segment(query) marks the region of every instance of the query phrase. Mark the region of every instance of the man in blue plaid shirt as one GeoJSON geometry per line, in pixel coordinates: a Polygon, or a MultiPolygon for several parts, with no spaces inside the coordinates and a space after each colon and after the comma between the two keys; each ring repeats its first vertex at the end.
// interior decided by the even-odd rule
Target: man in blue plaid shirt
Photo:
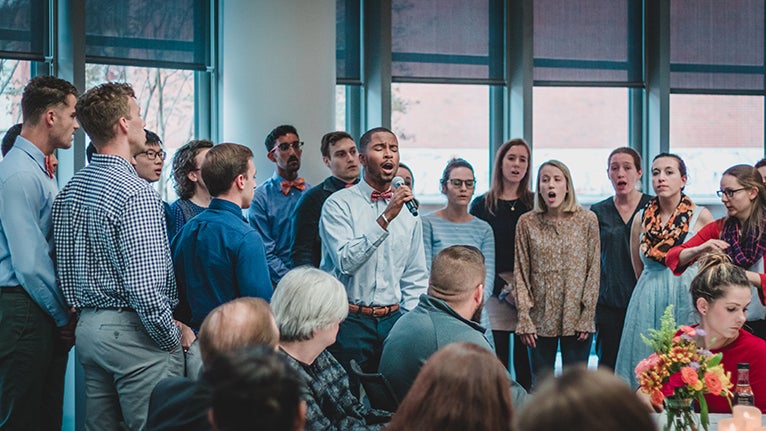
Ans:
{"type": "Polygon", "coordinates": [[[79,359],[85,370],[86,404],[86,430],[116,429],[121,421],[131,430],[144,429],[150,393],[155,383],[165,377],[183,374],[183,353],[180,341],[180,332],[172,314],[178,300],[164,219],[164,209],[159,195],[147,182],[139,177],[130,162],[134,155],[145,151],[144,123],[131,85],[122,83],[106,83],[91,89],[80,97],[76,106],[77,118],[96,148],[90,165],[80,170],[58,195],[53,205],[54,236],[60,282],[66,302],[79,310],[80,316],[76,331],[76,345],[79,359]]]}

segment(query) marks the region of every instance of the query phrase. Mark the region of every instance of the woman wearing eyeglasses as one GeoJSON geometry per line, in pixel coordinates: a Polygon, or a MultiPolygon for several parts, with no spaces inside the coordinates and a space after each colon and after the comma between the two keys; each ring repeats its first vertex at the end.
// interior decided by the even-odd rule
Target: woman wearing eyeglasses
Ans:
{"type": "Polygon", "coordinates": [[[616,373],[634,389],[638,387],[634,371],[638,362],[651,354],[653,350],[642,341],[641,334],[647,335],[648,330],[660,328],[660,319],[668,305],[673,305],[674,317],[679,324],[691,324],[697,320],[687,287],[696,274],[696,267],[682,277],[676,277],[667,266],[667,254],[668,250],[689,240],[695,233],[712,220],[712,216],[708,210],[695,204],[683,193],[687,180],[687,167],[679,156],[662,152],[653,159],[651,170],[652,184],[656,197],[650,200],[639,217],[635,217],[632,225],[630,245],[634,271],[638,279],[628,305],[615,368],[616,373]]]}
{"type": "MultiPolygon", "coordinates": [[[[475,179],[472,164],[461,158],[449,160],[440,180],[442,194],[447,196],[447,205],[442,209],[423,217],[423,225],[424,247],[429,271],[433,259],[441,250],[454,245],[469,245],[477,248],[484,254],[486,270],[484,289],[485,302],[492,293],[495,277],[495,246],[492,228],[488,223],[470,214],[468,208],[475,190],[475,179]]],[[[482,310],[480,324],[487,330],[486,335],[490,343],[494,346],[489,319],[486,311],[482,310]]]]}
{"type": "Polygon", "coordinates": [[[666,264],[677,275],[684,273],[688,266],[704,255],[721,250],[728,255],[734,264],[746,270],[747,278],[753,286],[751,290],[752,299],[748,311],[748,325],[760,338],[766,338],[766,325],[763,320],[766,312],[761,300],[763,289],[766,284],[766,274],[764,274],[764,250],[766,250],[766,188],[757,169],[749,165],[742,164],[730,167],[723,173],[717,193],[727,210],[727,215],[708,224],[686,243],[673,248],[667,253],[666,264]]]}
{"type": "Polygon", "coordinates": [[[563,365],[588,362],[592,336],[595,331],[595,314],[600,282],[600,248],[598,219],[593,212],[584,210],[577,201],[570,171],[561,161],[549,160],[540,166],[537,177],[536,209],[519,217],[516,232],[514,277],[518,323],[516,331],[529,350],[533,387],[540,383],[540,378],[553,372],[557,351],[560,345],[563,365]]]}

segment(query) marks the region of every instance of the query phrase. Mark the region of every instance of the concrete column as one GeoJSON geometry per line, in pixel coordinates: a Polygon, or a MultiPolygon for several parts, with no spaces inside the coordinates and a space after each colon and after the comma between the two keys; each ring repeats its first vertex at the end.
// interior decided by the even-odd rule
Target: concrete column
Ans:
{"type": "Polygon", "coordinates": [[[336,32],[335,0],[261,0],[254,2],[245,0],[221,1],[219,58],[220,76],[220,142],[234,142],[249,146],[254,151],[258,183],[270,177],[276,166],[267,159],[264,139],[273,128],[281,124],[294,124],[305,143],[300,174],[313,185],[317,184],[330,173],[321,161],[320,140],[324,133],[334,130],[336,66],[335,60],[336,32]]]}

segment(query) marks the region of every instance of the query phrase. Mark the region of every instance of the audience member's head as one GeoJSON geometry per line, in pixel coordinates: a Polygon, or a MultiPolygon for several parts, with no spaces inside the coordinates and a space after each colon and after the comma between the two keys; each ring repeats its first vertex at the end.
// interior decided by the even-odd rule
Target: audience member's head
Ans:
{"type": "Polygon", "coordinates": [[[17,137],[21,134],[22,124],[18,123],[10,127],[6,132],[2,139],[2,144],[1,153],[3,157],[8,153],[13,146],[17,137]]]}
{"type": "Polygon", "coordinates": [[[224,352],[230,351],[253,345],[264,344],[269,345],[273,350],[278,345],[279,337],[279,332],[269,306],[263,299],[250,297],[242,297],[223,304],[212,310],[203,321],[198,336],[198,340],[203,364],[209,364],[218,356],[224,352]]]}
{"type": "Polygon", "coordinates": [[[291,431],[302,430],[305,422],[305,404],[301,400],[303,385],[301,378],[273,349],[266,346],[257,346],[224,353],[216,357],[204,373],[204,378],[211,388],[211,402],[208,418],[214,430],[223,431],[241,431],[255,429],[266,431],[291,431]]]}
{"type": "Polygon", "coordinates": [[[304,266],[296,268],[288,272],[280,281],[275,290],[271,303],[280,332],[282,342],[298,342],[311,340],[319,336],[323,337],[320,341],[328,346],[334,343],[339,324],[348,316],[348,301],[345,289],[337,279],[325,272],[311,267],[304,266]]]}
{"type": "Polygon", "coordinates": [[[151,183],[158,181],[161,177],[165,159],[166,153],[163,149],[162,142],[158,135],[150,130],[145,129],[145,149],[134,156],[134,166],[139,177],[151,183]]]}
{"type": "Polygon", "coordinates": [[[144,122],[140,115],[140,110],[135,100],[135,94],[131,85],[127,83],[107,82],[90,89],[79,98],[76,106],[77,118],[85,131],[91,139],[97,151],[118,135],[118,130],[127,136],[133,156],[145,147],[145,139],[144,122]]]}
{"type": "Polygon", "coordinates": [[[560,377],[550,377],[542,383],[516,418],[516,429],[526,431],[558,431],[562,430],[577,431],[655,431],[656,427],[647,408],[633,391],[619,378],[610,372],[599,370],[591,371],[583,366],[565,369],[560,377]]]}
{"type": "Polygon", "coordinates": [[[201,171],[202,163],[206,154],[214,145],[212,141],[206,140],[193,140],[178,149],[175,153],[173,158],[172,167],[173,176],[175,184],[175,190],[180,199],[190,200],[194,195],[198,188],[207,190],[202,178],[201,171]]]}
{"type": "Polygon", "coordinates": [[[468,308],[471,313],[471,319],[477,321],[483,308],[484,281],[486,273],[484,257],[480,250],[475,247],[466,245],[454,245],[446,248],[437,254],[432,263],[427,294],[446,302],[456,310],[468,308]]]}
{"type": "Polygon", "coordinates": [[[513,412],[509,382],[506,370],[492,352],[472,343],[460,342],[450,344],[433,354],[424,364],[417,377],[386,430],[390,431],[409,430],[430,431],[499,430],[510,430],[513,412]]]}
{"type": "MultiPolygon", "coordinates": [[[[706,329],[720,326],[714,321],[709,321],[716,318],[715,314],[708,315],[717,302],[731,308],[730,304],[739,303],[741,308],[746,308],[750,301],[750,284],[744,269],[732,263],[730,258],[722,252],[713,252],[705,255],[698,260],[699,271],[690,284],[690,291],[693,303],[701,317],[701,324],[706,329]],[[725,302],[718,300],[728,298],[725,302]]],[[[730,323],[723,329],[729,332],[718,336],[736,337],[737,333],[731,333],[735,326],[741,328],[745,321],[743,312],[740,321],[734,324],[730,323]]]]}
{"type": "Polygon", "coordinates": [[[252,200],[255,181],[256,170],[252,161],[253,153],[247,146],[231,143],[222,143],[209,150],[202,164],[202,177],[211,196],[216,197],[226,194],[229,198],[237,200],[240,207],[247,208],[252,200]]]}
{"type": "Polygon", "coordinates": [[[347,183],[355,181],[359,176],[360,171],[358,154],[356,146],[352,137],[346,132],[340,131],[336,131],[325,134],[321,140],[321,152],[324,164],[330,169],[333,176],[347,183]]]}

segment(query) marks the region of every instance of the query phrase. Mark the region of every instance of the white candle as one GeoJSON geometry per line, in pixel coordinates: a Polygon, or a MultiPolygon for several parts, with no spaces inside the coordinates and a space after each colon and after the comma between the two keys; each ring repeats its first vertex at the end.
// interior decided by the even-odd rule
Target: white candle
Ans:
{"type": "Polygon", "coordinates": [[[743,431],[756,431],[757,428],[761,427],[762,413],[758,408],[751,406],[744,406],[738,405],[733,407],[733,418],[742,420],[744,425],[743,431]]]}
{"type": "Polygon", "coordinates": [[[737,418],[728,418],[724,419],[721,419],[718,423],[717,427],[718,431],[743,431],[745,428],[744,423],[741,419],[737,418]]]}

